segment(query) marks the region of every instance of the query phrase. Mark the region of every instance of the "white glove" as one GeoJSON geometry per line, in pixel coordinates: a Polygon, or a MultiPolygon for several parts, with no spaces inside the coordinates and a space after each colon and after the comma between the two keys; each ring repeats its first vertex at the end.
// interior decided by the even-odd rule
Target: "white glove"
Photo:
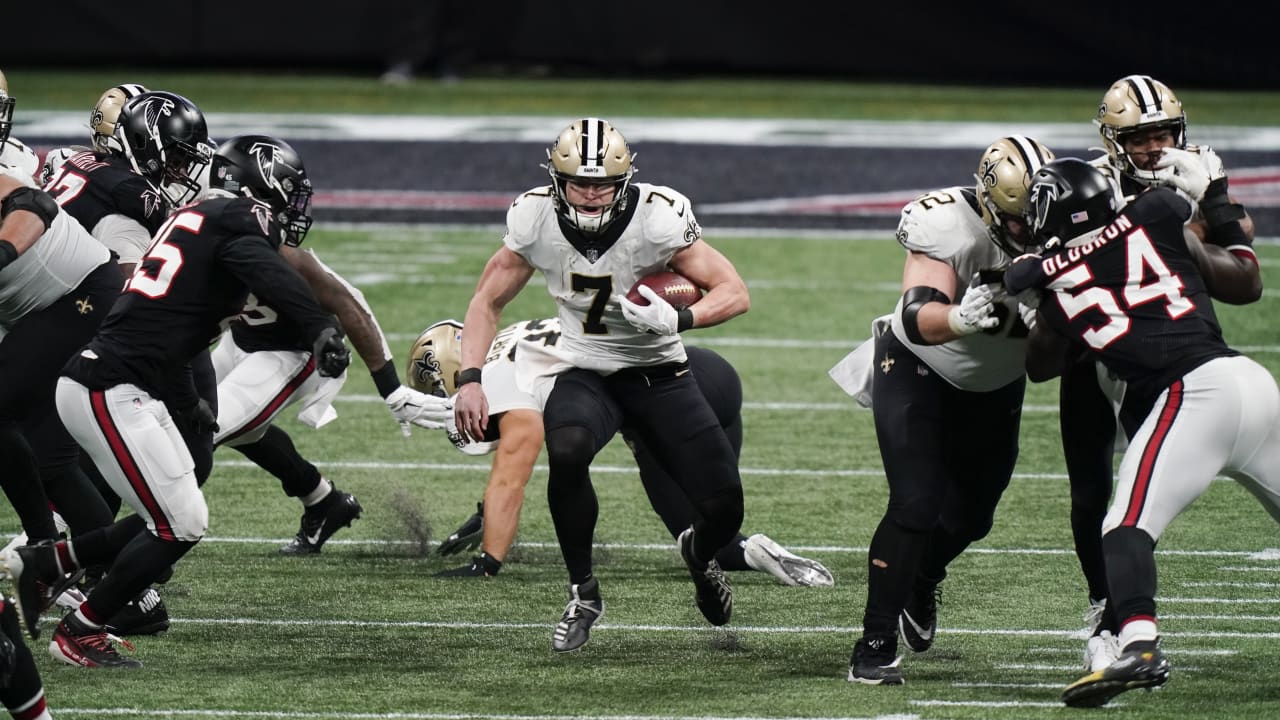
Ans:
{"type": "Polygon", "coordinates": [[[1165,183],[1180,190],[1197,203],[1202,200],[1210,181],[1209,171],[1196,153],[1174,148],[1165,148],[1156,166],[1161,169],[1173,168],[1175,172],[1166,179],[1165,183]]]}
{"type": "Polygon", "coordinates": [[[980,282],[976,274],[961,300],[961,304],[950,307],[947,318],[950,329],[957,335],[965,336],[997,326],[1000,320],[994,314],[995,296],[991,286],[980,282]]]}
{"type": "Polygon", "coordinates": [[[450,400],[426,394],[402,385],[386,397],[385,401],[393,416],[400,423],[402,434],[408,438],[411,434],[411,425],[429,429],[445,429],[447,421],[453,418],[453,408],[450,400]]]}
{"type": "Polygon", "coordinates": [[[649,287],[642,285],[637,289],[641,296],[649,300],[651,304],[643,306],[632,303],[623,296],[617,296],[624,316],[637,330],[662,335],[674,335],[678,333],[678,314],[674,307],[649,287]]]}
{"type": "Polygon", "coordinates": [[[1198,155],[1208,174],[1211,182],[1215,180],[1226,176],[1226,172],[1222,161],[1215,151],[1208,147],[1200,145],[1198,155]]]}

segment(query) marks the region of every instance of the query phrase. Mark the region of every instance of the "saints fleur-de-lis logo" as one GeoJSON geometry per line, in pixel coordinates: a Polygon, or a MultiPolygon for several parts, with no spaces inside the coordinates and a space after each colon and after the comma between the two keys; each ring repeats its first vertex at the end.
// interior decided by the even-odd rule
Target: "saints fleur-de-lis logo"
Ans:
{"type": "Polygon", "coordinates": [[[81,315],[86,315],[94,310],[94,306],[91,304],[89,296],[84,298],[76,300],[75,303],[77,310],[81,315]]]}
{"type": "Polygon", "coordinates": [[[886,354],[880,363],[880,366],[883,373],[887,374],[895,363],[896,361],[891,356],[886,354]]]}

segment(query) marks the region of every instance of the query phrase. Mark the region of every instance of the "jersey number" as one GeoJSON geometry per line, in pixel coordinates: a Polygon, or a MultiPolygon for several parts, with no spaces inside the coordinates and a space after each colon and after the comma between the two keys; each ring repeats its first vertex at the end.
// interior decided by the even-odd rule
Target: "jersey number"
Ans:
{"type": "Polygon", "coordinates": [[[176,275],[184,263],[181,249],[167,242],[175,227],[194,233],[199,233],[205,216],[194,212],[181,212],[168,219],[161,228],[152,244],[125,285],[124,291],[137,293],[152,299],[163,297],[167,294],[176,275]]]}
{"type": "Polygon", "coordinates": [[[64,206],[79,195],[86,185],[87,181],[83,176],[64,168],[57,178],[46,185],[45,189],[60,206],[64,206]]]}
{"type": "Polygon", "coordinates": [[[1091,287],[1074,294],[1066,292],[1091,280],[1093,276],[1087,265],[1080,265],[1062,274],[1051,283],[1058,303],[1069,321],[1090,309],[1097,309],[1107,317],[1106,322],[1100,326],[1090,328],[1082,333],[1082,338],[1092,349],[1101,350],[1129,332],[1132,322],[1126,310],[1163,298],[1166,312],[1171,319],[1177,319],[1194,309],[1194,303],[1182,293],[1184,282],[1170,270],[1158,253],[1144,228],[1139,227],[1125,237],[1126,251],[1126,282],[1120,299],[1112,290],[1101,287],[1091,287]],[[1143,283],[1152,274],[1155,280],[1143,283]]]}
{"type": "Polygon", "coordinates": [[[602,317],[612,291],[612,276],[588,276],[571,273],[571,289],[576,292],[591,291],[595,293],[583,323],[583,333],[588,334],[602,335],[608,333],[607,326],[603,324],[602,317]]]}

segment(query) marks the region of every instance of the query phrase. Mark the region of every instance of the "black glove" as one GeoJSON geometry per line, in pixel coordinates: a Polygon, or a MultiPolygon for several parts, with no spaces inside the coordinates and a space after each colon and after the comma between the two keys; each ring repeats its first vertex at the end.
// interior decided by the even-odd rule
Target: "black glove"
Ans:
{"type": "Polygon", "coordinates": [[[175,414],[175,420],[182,423],[197,434],[214,434],[220,429],[216,419],[216,415],[204,399],[200,399],[195,405],[179,410],[175,414]]]}
{"type": "Polygon", "coordinates": [[[340,331],[332,327],[326,327],[317,337],[313,344],[313,352],[320,375],[327,377],[336,377],[342,374],[350,364],[350,353],[343,341],[340,331]]]}

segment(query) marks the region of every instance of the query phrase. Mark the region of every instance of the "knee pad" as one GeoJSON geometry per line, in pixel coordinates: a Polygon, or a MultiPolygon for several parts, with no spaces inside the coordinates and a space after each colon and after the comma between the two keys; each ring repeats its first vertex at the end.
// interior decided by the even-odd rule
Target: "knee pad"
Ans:
{"type": "Polygon", "coordinates": [[[587,467],[595,455],[595,440],[591,432],[586,427],[568,426],[554,429],[547,434],[545,443],[549,462],[554,465],[566,467],[587,467]]]}

